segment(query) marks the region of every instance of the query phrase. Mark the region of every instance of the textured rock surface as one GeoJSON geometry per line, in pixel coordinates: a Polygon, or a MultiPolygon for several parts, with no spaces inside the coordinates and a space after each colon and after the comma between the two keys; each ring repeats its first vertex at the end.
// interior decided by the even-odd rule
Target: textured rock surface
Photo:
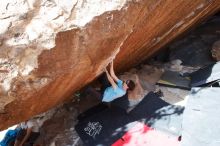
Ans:
{"type": "Polygon", "coordinates": [[[174,1],[170,0],[166,1],[160,0],[156,1],[152,0],[104,0],[81,1],[73,0],[67,0],[63,1],[59,0],[52,1],[42,0],[11,0],[5,1],[1,0],[0,11],[0,23],[2,27],[0,29],[0,108],[0,130],[28,118],[36,114],[43,112],[65,100],[75,91],[80,88],[100,74],[105,66],[119,53],[116,59],[117,70],[120,70],[128,68],[133,65],[137,64],[154,53],[182,32],[220,9],[220,1],[216,0],[174,1]]]}

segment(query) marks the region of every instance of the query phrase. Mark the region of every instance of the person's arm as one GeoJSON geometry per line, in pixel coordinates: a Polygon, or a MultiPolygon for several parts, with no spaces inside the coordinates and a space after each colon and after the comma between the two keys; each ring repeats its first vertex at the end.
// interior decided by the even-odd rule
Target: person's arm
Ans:
{"type": "Polygon", "coordinates": [[[135,84],[136,84],[135,88],[139,88],[143,89],[142,88],[140,81],[140,80],[137,74],[135,74],[135,84]],[[136,87],[136,86],[137,86],[138,87],[136,87]]]}
{"type": "Polygon", "coordinates": [[[23,145],[29,137],[32,131],[32,128],[27,128],[27,131],[25,136],[21,142],[20,146],[24,146],[23,145]]]}
{"type": "Polygon", "coordinates": [[[113,64],[113,60],[110,65],[110,74],[113,79],[117,82],[119,81],[119,79],[115,74],[113,64]]]}
{"type": "Polygon", "coordinates": [[[108,72],[106,68],[105,69],[105,70],[108,80],[114,89],[118,88],[117,87],[117,85],[112,78],[108,72]]]}

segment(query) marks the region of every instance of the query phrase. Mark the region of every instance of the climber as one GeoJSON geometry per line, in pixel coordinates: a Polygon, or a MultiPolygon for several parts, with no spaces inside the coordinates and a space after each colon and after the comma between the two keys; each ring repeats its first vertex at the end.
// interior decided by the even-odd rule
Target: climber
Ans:
{"type": "Polygon", "coordinates": [[[39,132],[40,126],[38,120],[35,118],[32,119],[21,123],[20,126],[21,129],[18,134],[16,138],[14,146],[33,146],[33,145],[35,141],[39,136],[40,134],[40,130],[39,132]]]}
{"type": "Polygon", "coordinates": [[[102,94],[102,102],[110,102],[125,95],[129,89],[129,91],[131,91],[135,88],[135,84],[132,80],[128,80],[124,81],[120,80],[115,74],[113,64],[113,62],[111,62],[110,65],[110,73],[109,73],[106,68],[105,71],[106,74],[102,80],[102,90],[101,88],[102,94]]]}
{"type": "MultiPolygon", "coordinates": [[[[98,92],[93,88],[90,86],[86,87],[83,94],[88,95],[92,95],[102,100],[102,102],[104,102],[109,103],[115,99],[122,97],[125,95],[127,95],[127,91],[131,91],[135,88],[135,84],[132,80],[128,80],[124,81],[120,80],[115,74],[113,64],[113,62],[111,62],[110,65],[110,73],[108,72],[106,68],[105,69],[105,73],[107,74],[104,74],[101,76],[99,82],[100,80],[102,87],[101,85],[101,90],[102,91],[98,92]]],[[[108,105],[109,107],[109,104],[108,105]]]]}

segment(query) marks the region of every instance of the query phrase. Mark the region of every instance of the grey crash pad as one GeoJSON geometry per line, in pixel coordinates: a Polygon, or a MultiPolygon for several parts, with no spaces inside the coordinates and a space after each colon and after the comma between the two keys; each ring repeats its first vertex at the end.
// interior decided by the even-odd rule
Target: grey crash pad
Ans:
{"type": "Polygon", "coordinates": [[[182,146],[220,146],[220,125],[219,127],[220,121],[220,88],[208,87],[206,88],[192,88],[191,95],[190,95],[186,105],[185,110],[183,114],[183,123],[182,142],[182,146]]]}

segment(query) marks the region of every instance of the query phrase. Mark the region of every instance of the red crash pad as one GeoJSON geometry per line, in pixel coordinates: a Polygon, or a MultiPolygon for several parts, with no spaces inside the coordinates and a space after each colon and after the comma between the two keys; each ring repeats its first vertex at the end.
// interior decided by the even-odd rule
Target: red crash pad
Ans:
{"type": "Polygon", "coordinates": [[[112,146],[180,146],[180,142],[178,141],[178,137],[174,137],[166,134],[166,133],[156,130],[147,126],[147,125],[140,123],[139,123],[136,125],[123,136],[122,137],[122,138],[116,141],[112,146]]]}

